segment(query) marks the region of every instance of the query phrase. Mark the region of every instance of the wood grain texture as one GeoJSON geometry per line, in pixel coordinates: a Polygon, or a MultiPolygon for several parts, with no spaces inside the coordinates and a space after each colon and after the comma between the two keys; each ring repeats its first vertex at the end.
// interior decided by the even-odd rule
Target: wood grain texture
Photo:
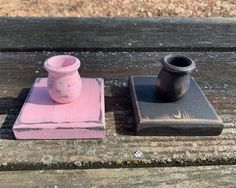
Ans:
{"type": "Polygon", "coordinates": [[[236,52],[181,52],[196,61],[197,67],[197,71],[193,75],[197,81],[223,121],[225,126],[223,133],[219,136],[215,137],[143,137],[133,136],[133,130],[134,122],[132,110],[132,106],[128,90],[127,83],[128,76],[134,74],[156,74],[160,69],[159,58],[169,52],[129,52],[110,52],[106,53],[100,52],[95,53],[73,52],[69,53],[80,58],[82,63],[81,72],[81,76],[94,77],[105,77],[105,101],[107,133],[106,138],[102,141],[91,140],[87,141],[74,140],[74,141],[65,140],[51,141],[19,141],[13,140],[11,128],[16,117],[24,101],[33,82],[36,77],[46,76],[46,71],[43,70],[42,66],[43,61],[49,56],[57,54],[58,53],[40,52],[2,52],[0,56],[0,119],[1,123],[0,136],[8,139],[0,139],[0,170],[13,169],[28,169],[93,168],[130,167],[164,166],[181,165],[208,164],[236,164],[236,158],[236,78],[235,74],[236,66],[236,52]]]}
{"type": "Polygon", "coordinates": [[[46,50],[67,51],[76,50],[98,51],[102,50],[113,51],[153,51],[168,50],[183,51],[210,50],[231,51],[236,49],[236,19],[234,18],[182,18],[102,18],[10,18],[0,17],[0,51],[37,51],[46,50]]]}
{"type": "Polygon", "coordinates": [[[34,187],[71,187],[69,188],[76,187],[98,187],[96,188],[105,187],[119,187],[124,188],[129,187],[133,188],[140,187],[190,187],[194,188],[205,187],[215,188],[216,187],[220,187],[224,188],[235,187],[236,183],[236,165],[230,166],[202,166],[190,167],[148,168],[114,169],[79,170],[71,170],[27,171],[10,171],[0,172],[0,183],[2,187],[16,188],[19,187],[29,188],[34,187]]]}
{"type": "MultiPolygon", "coordinates": [[[[170,53],[175,53],[173,52],[106,52],[108,53],[100,52],[95,53],[89,52],[70,52],[66,53],[78,57],[81,61],[81,67],[79,70],[82,77],[102,77],[108,82],[108,80],[113,80],[111,83],[115,85],[119,85],[116,80],[127,80],[130,75],[147,74],[157,74],[159,71],[161,66],[159,62],[160,58],[170,53]]],[[[43,68],[43,63],[46,58],[59,54],[64,54],[57,52],[44,52],[5,52],[0,53],[0,89],[1,87],[0,97],[13,96],[17,96],[22,88],[30,88],[36,77],[44,77],[48,75],[43,68]]],[[[235,88],[236,84],[235,67],[236,69],[236,52],[178,52],[191,58],[196,61],[197,69],[194,71],[193,76],[200,85],[206,89],[230,89],[235,88]]]]}
{"type": "Polygon", "coordinates": [[[129,88],[133,106],[134,114],[136,125],[135,127],[137,135],[148,136],[216,136],[220,134],[223,130],[223,126],[222,122],[219,118],[215,111],[194,79],[190,77],[190,84],[189,89],[185,96],[177,101],[169,103],[164,103],[158,99],[156,89],[156,84],[157,76],[147,75],[138,76],[131,76],[129,80],[129,88]]]}
{"type": "Polygon", "coordinates": [[[52,100],[49,95],[47,86],[48,78],[37,78],[34,83],[24,104],[13,126],[13,131],[16,139],[30,140],[55,139],[101,139],[105,137],[105,126],[104,91],[104,81],[100,78],[81,78],[82,89],[79,98],[70,103],[61,105],[52,100]]]}

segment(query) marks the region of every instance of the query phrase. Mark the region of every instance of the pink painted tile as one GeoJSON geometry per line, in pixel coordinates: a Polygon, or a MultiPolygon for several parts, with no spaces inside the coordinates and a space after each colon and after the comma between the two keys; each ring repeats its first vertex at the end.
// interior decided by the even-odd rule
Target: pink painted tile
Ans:
{"type": "Polygon", "coordinates": [[[37,78],[31,90],[13,127],[13,131],[17,139],[71,139],[94,138],[105,138],[105,123],[104,100],[104,83],[102,78],[82,78],[82,91],[80,96],[75,102],[64,104],[59,104],[53,101],[49,96],[47,89],[47,78],[37,78]]]}

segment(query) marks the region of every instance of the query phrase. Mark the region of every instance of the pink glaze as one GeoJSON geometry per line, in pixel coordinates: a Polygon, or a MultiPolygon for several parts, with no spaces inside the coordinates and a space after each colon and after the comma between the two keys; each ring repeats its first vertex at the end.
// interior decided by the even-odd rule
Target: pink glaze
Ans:
{"type": "Polygon", "coordinates": [[[47,78],[37,78],[29,94],[13,127],[13,131],[17,139],[72,139],[105,138],[105,121],[104,98],[104,84],[103,79],[99,78],[94,79],[90,78],[82,78],[81,80],[83,85],[80,97],[75,100],[74,102],[65,104],[59,104],[51,100],[47,91],[47,78]]]}
{"type": "Polygon", "coordinates": [[[78,68],[80,67],[80,61],[76,57],[68,55],[57,55],[59,56],[54,56],[46,60],[44,64],[45,69],[48,71],[48,82],[47,84],[50,97],[55,101],[59,103],[69,103],[75,100],[80,96],[82,84],[81,86],[81,80],[80,76],[78,72],[78,68]]]}

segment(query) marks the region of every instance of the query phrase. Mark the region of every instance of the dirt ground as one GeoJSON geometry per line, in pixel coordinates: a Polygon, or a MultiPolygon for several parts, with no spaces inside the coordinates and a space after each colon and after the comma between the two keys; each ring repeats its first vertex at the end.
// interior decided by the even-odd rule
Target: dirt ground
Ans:
{"type": "Polygon", "coordinates": [[[229,17],[236,16],[236,0],[8,0],[0,0],[0,16],[79,16],[83,17],[92,16],[140,16],[144,17],[165,16],[193,16],[199,17],[218,16],[229,17]]]}

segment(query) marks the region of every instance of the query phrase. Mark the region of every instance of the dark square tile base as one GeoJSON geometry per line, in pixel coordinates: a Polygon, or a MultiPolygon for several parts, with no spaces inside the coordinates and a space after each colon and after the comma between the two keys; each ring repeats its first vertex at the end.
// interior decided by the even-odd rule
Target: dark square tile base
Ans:
{"type": "Polygon", "coordinates": [[[201,89],[192,77],[191,79],[190,88],[186,95],[178,101],[168,103],[160,101],[156,96],[156,91],[155,86],[156,76],[146,75],[140,76],[131,76],[129,84],[134,111],[136,123],[136,129],[137,135],[147,135],[154,136],[152,135],[173,136],[211,136],[218,135],[222,132],[223,128],[223,123],[217,115],[214,109],[205,96],[201,89]]]}

